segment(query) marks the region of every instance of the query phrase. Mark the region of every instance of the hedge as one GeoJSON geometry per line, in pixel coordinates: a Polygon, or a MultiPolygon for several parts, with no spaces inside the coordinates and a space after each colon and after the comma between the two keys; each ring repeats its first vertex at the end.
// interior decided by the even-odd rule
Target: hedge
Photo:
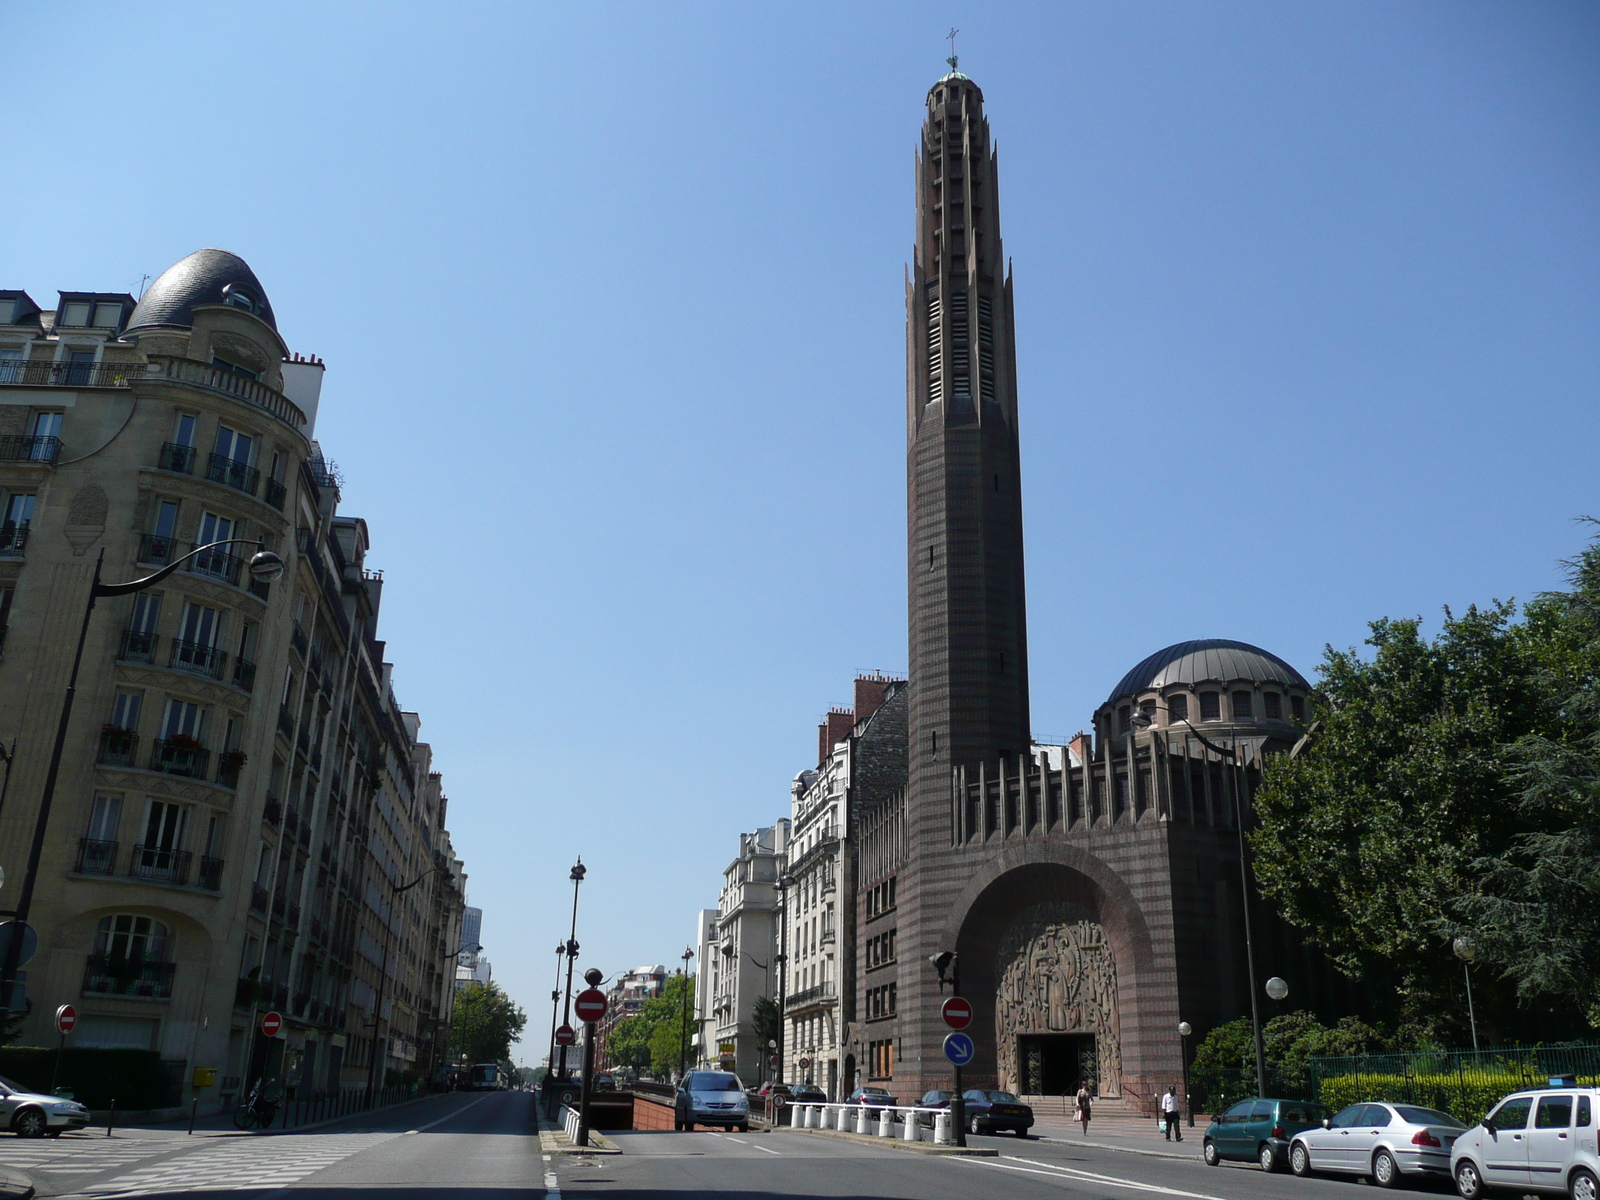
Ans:
{"type": "MultiPolygon", "coordinates": [[[[157,1051],[119,1048],[68,1048],[62,1053],[56,1087],[71,1089],[76,1099],[91,1109],[108,1109],[114,1099],[119,1110],[139,1110],[169,1107],[181,1104],[182,1079],[173,1080],[157,1051]]],[[[0,1074],[21,1086],[44,1093],[49,1093],[58,1051],[52,1047],[0,1047],[0,1074]]]]}
{"type": "MultiPolygon", "coordinates": [[[[1336,1111],[1358,1102],[1380,1102],[1414,1104],[1450,1113],[1470,1126],[1479,1122],[1498,1101],[1510,1093],[1531,1087],[1529,1079],[1524,1074],[1464,1072],[1403,1075],[1393,1074],[1351,1074],[1331,1076],[1320,1081],[1320,1103],[1336,1111]]],[[[1584,1086],[1595,1086],[1600,1076],[1579,1076],[1578,1083],[1584,1086]]],[[[1543,1080],[1535,1080],[1533,1086],[1541,1085],[1543,1080]]]]}

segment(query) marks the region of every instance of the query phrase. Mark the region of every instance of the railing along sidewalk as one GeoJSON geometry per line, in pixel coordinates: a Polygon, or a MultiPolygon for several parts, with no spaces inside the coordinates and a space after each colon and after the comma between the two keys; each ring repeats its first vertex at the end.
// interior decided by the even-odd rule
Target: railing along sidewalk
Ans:
{"type": "Polygon", "coordinates": [[[954,1145],[954,1136],[949,1109],[917,1106],[886,1106],[834,1103],[800,1103],[792,1106],[791,1126],[795,1128],[829,1130],[886,1138],[898,1138],[906,1142],[930,1141],[935,1145],[954,1145]],[[931,1129],[924,1130],[924,1116],[931,1129]],[[897,1134],[895,1126],[902,1126],[897,1134]]]}

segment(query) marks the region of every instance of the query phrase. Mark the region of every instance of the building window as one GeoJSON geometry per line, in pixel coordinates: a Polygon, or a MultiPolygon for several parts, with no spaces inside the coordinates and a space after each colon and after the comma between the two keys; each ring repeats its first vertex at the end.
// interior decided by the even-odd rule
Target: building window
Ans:
{"type": "Polygon", "coordinates": [[[71,351],[67,357],[65,381],[69,386],[89,386],[92,375],[96,354],[92,351],[71,351]]]}
{"type": "Polygon", "coordinates": [[[65,326],[84,327],[89,325],[91,306],[88,302],[75,301],[66,303],[61,310],[60,325],[65,326]]]}
{"type": "Polygon", "coordinates": [[[1122,734],[1128,733],[1131,727],[1131,716],[1132,710],[1130,705],[1123,705],[1118,709],[1117,718],[1117,724],[1118,732],[1122,734]]]}
{"type": "Polygon", "coordinates": [[[1281,705],[1281,697],[1276,693],[1268,692],[1263,694],[1264,714],[1268,720],[1280,720],[1282,716],[1281,705]]]}
{"type": "Polygon", "coordinates": [[[165,961],[170,943],[168,929],[164,924],[149,917],[130,914],[118,914],[102,918],[98,924],[95,953],[110,959],[132,963],[165,961]]]}
{"type": "Polygon", "coordinates": [[[1189,715],[1188,708],[1188,697],[1183,693],[1168,697],[1168,707],[1170,722],[1186,721],[1189,715]]]}
{"type": "Polygon", "coordinates": [[[1304,723],[1305,719],[1305,710],[1304,699],[1299,696],[1291,696],[1290,701],[1293,720],[1298,723],[1304,723]]]}
{"type": "Polygon", "coordinates": [[[110,724],[115,728],[121,730],[135,730],[138,726],[142,706],[143,692],[120,690],[116,692],[110,724]]]}
{"type": "Polygon", "coordinates": [[[95,306],[93,325],[102,328],[115,329],[121,322],[123,307],[120,303],[100,303],[95,306]]]}
{"type": "Polygon", "coordinates": [[[1235,691],[1232,695],[1232,711],[1234,720],[1248,720],[1253,718],[1253,709],[1252,694],[1247,691],[1235,691]]]}
{"type": "Polygon", "coordinates": [[[1212,692],[1200,693],[1201,719],[1205,721],[1220,720],[1220,694],[1212,692]]]}

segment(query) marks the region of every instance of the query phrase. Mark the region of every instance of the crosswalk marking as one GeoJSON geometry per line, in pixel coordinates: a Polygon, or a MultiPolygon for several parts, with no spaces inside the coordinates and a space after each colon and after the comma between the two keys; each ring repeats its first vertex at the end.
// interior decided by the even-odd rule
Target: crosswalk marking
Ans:
{"type": "Polygon", "coordinates": [[[204,1190],[235,1190],[283,1187],[402,1134],[386,1133],[292,1135],[219,1139],[167,1160],[82,1189],[77,1195],[88,1197],[125,1196],[204,1190]]]}

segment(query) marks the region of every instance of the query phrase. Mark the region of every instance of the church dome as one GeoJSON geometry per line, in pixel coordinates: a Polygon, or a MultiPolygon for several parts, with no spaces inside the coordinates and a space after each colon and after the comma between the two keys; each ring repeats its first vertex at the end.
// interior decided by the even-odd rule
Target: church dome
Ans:
{"type": "Polygon", "coordinates": [[[1300,673],[1278,656],[1251,644],[1225,639],[1203,639],[1178,643],[1152,654],[1127,673],[1108,697],[1107,704],[1142,692],[1174,685],[1191,685],[1207,682],[1230,684],[1235,682],[1274,683],[1310,691],[1309,685],[1300,673]]]}
{"type": "Polygon", "coordinates": [[[137,304],[125,330],[127,334],[145,326],[193,327],[192,308],[197,305],[226,304],[252,312],[276,332],[275,318],[265,291],[249,266],[241,257],[224,250],[207,248],[194,252],[167,269],[153,282],[137,304]]]}

